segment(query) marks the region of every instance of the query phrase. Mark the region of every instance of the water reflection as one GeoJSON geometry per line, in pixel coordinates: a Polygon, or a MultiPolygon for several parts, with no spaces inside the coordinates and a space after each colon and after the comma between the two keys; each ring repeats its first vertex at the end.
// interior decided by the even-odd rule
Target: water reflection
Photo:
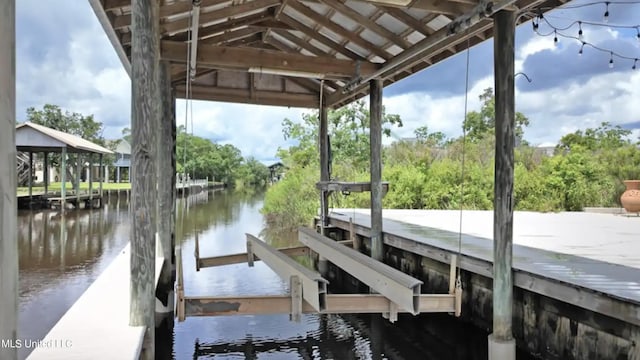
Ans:
{"type": "MultiPolygon", "coordinates": [[[[101,209],[62,212],[54,211],[19,211],[18,216],[19,278],[19,317],[18,338],[35,340],[42,339],[50,329],[98,276],[125,245],[129,236],[128,202],[115,199],[101,209]]],[[[19,358],[24,358],[28,355],[29,349],[19,349],[19,358]]]]}

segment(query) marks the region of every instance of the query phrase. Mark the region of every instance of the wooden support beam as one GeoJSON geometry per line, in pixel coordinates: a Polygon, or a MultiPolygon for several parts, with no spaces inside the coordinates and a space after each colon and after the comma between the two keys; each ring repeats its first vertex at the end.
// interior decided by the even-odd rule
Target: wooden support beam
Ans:
{"type": "MultiPolygon", "coordinates": [[[[323,57],[307,56],[300,54],[284,54],[279,51],[249,48],[237,48],[225,46],[200,45],[198,49],[198,64],[203,67],[245,70],[252,68],[261,68],[282,71],[292,71],[306,73],[320,73],[329,78],[351,78],[356,72],[356,61],[338,59],[330,57],[323,57]]],[[[178,62],[184,62],[188,44],[176,42],[162,41],[162,59],[178,62]]],[[[360,74],[364,75],[369,74],[378,69],[379,65],[367,62],[359,64],[360,74]]]]}
{"type": "Polygon", "coordinates": [[[384,256],[382,226],[382,205],[383,191],[381,178],[382,174],[382,101],[383,86],[381,79],[374,79],[369,81],[370,95],[370,152],[371,210],[371,255],[374,259],[384,262],[384,256]]]}
{"type": "MultiPolygon", "coordinates": [[[[391,1],[383,3],[387,7],[395,7],[399,9],[410,8],[425,10],[435,14],[458,15],[471,9],[471,6],[463,3],[452,3],[448,1],[418,0],[411,0],[406,4],[397,4],[391,1]]],[[[371,3],[375,5],[380,5],[382,1],[358,0],[371,3]]]]}
{"type": "Polygon", "coordinates": [[[317,32],[317,31],[310,27],[289,16],[285,13],[280,15],[280,20],[287,24],[293,28],[305,34],[310,37],[310,38],[319,42],[333,50],[351,59],[357,60],[366,61],[365,57],[354,52],[350,50],[317,32]]]}
{"type": "Polygon", "coordinates": [[[514,154],[515,139],[514,132],[515,122],[514,63],[515,53],[514,48],[516,12],[501,10],[494,15],[494,62],[496,98],[495,105],[496,125],[494,198],[493,287],[493,332],[489,337],[489,360],[515,360],[516,345],[512,330],[513,312],[513,279],[512,266],[513,220],[514,154]]]}
{"type": "Polygon", "coordinates": [[[130,7],[132,3],[132,0],[104,0],[103,3],[103,7],[105,11],[110,11],[118,9],[125,7],[130,7]]]}
{"type": "MultiPolygon", "coordinates": [[[[316,184],[316,188],[322,190],[326,190],[330,192],[339,192],[343,193],[360,192],[371,192],[372,186],[371,182],[355,182],[333,181],[321,181],[316,184]]],[[[389,186],[389,182],[382,182],[382,192],[383,196],[388,192],[389,186]]]]}
{"type": "Polygon", "coordinates": [[[15,0],[0,0],[0,57],[0,129],[0,155],[0,211],[0,290],[0,340],[4,343],[0,348],[0,359],[14,360],[18,358],[16,343],[17,339],[18,311],[18,261],[19,257],[17,235],[17,192],[15,123],[16,107],[16,70],[15,66],[16,62],[15,0]],[[10,346],[4,346],[7,341],[10,346]]]}
{"type": "Polygon", "coordinates": [[[132,52],[131,56],[132,70],[132,151],[131,178],[132,186],[130,203],[132,215],[131,240],[130,326],[144,326],[146,329],[143,359],[154,359],[155,337],[155,277],[156,225],[155,221],[156,209],[157,180],[155,164],[157,160],[156,131],[160,125],[158,121],[160,108],[157,103],[159,96],[159,43],[158,32],[159,24],[157,0],[133,0],[132,7],[132,52]]]}
{"type": "Polygon", "coordinates": [[[355,34],[332,21],[327,17],[314,11],[314,10],[300,2],[292,2],[288,5],[293,9],[307,17],[316,21],[320,25],[337,34],[343,38],[355,44],[371,53],[380,57],[385,60],[389,59],[392,55],[385,51],[380,49],[378,46],[355,34]]]}
{"type": "Polygon", "coordinates": [[[227,31],[222,33],[199,41],[199,44],[206,45],[219,45],[228,41],[242,39],[261,32],[265,31],[265,29],[260,27],[246,27],[235,30],[227,31]]]}
{"type": "MultiPolygon", "coordinates": [[[[200,23],[202,27],[215,22],[247,13],[269,8],[274,7],[280,4],[281,0],[256,0],[237,5],[231,5],[214,11],[202,12],[200,15],[200,23]]],[[[174,34],[187,31],[189,28],[189,18],[184,18],[163,24],[162,31],[163,34],[174,34]]]]}
{"type": "Polygon", "coordinates": [[[171,219],[173,215],[172,200],[172,194],[175,187],[171,174],[176,174],[172,167],[172,124],[174,120],[173,109],[173,98],[171,84],[170,63],[162,60],[159,67],[159,80],[160,108],[158,126],[156,132],[157,139],[156,143],[158,156],[156,171],[158,187],[157,194],[157,228],[160,253],[156,255],[165,259],[159,279],[157,295],[166,307],[169,303],[169,296],[173,289],[171,259],[174,251],[171,242],[171,219]]]}
{"type": "MultiPolygon", "coordinates": [[[[200,316],[258,315],[279,314],[286,314],[291,312],[291,295],[268,295],[266,296],[218,297],[196,297],[190,296],[185,298],[185,313],[187,317],[200,316]]],[[[388,299],[381,295],[373,294],[328,294],[326,298],[327,308],[319,313],[326,314],[350,314],[383,313],[388,312],[392,304],[388,299]]],[[[433,295],[421,295],[418,299],[422,313],[450,313],[455,311],[454,296],[447,294],[435,294],[433,295]]],[[[308,302],[302,301],[302,313],[318,313],[308,302]]],[[[398,309],[398,312],[406,313],[406,310],[398,309]]]]}
{"type": "MultiPolygon", "coordinates": [[[[317,106],[318,100],[317,94],[299,94],[287,93],[276,91],[254,90],[253,98],[249,89],[226,88],[218,87],[195,86],[192,87],[192,98],[198,100],[202,100],[256,104],[293,107],[312,108],[317,106]]],[[[184,84],[176,87],[179,98],[184,96],[185,88],[184,84]]]]}
{"type": "Polygon", "coordinates": [[[345,0],[319,0],[322,2],[354,20],[361,25],[365,26],[369,30],[374,32],[377,34],[403,48],[407,48],[410,47],[410,43],[405,39],[388,30],[388,29],[380,25],[368,17],[362,15],[348,6],[344,4],[345,0]]]}
{"type": "Polygon", "coordinates": [[[401,9],[387,6],[383,6],[382,9],[392,16],[404,23],[411,28],[421,33],[426,36],[431,35],[434,31],[430,30],[425,24],[427,23],[429,18],[435,18],[438,14],[433,14],[428,17],[428,19],[422,20],[415,19],[415,18],[402,10],[401,9]]]}
{"type": "MultiPolygon", "coordinates": [[[[160,17],[163,18],[183,14],[188,13],[192,10],[193,6],[193,1],[177,1],[170,4],[162,5],[160,8],[160,17]]],[[[200,8],[203,9],[207,7],[213,6],[221,4],[228,2],[228,0],[200,0],[200,8]]]]}
{"type": "Polygon", "coordinates": [[[260,33],[256,33],[247,37],[236,39],[235,40],[226,42],[224,45],[230,47],[239,47],[243,46],[246,47],[250,47],[255,45],[262,42],[262,34],[260,33]]]}

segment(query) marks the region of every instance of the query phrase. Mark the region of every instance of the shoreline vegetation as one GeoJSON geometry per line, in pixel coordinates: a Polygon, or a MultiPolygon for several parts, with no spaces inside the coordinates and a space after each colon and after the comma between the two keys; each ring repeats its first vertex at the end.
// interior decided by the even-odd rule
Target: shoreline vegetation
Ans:
{"type": "MultiPolygon", "coordinates": [[[[623,180],[640,178],[640,151],[638,139],[631,139],[629,130],[603,122],[598,127],[579,130],[563,136],[555,147],[541,148],[528,144],[524,137],[524,129],[530,121],[522,114],[517,112],[515,158],[514,209],[541,212],[580,211],[586,207],[620,207],[619,198],[625,188],[623,180]]],[[[391,187],[383,200],[383,208],[420,209],[460,209],[491,210],[493,205],[494,159],[494,100],[492,88],[479,97],[483,103],[481,110],[470,112],[463,124],[467,137],[448,138],[440,132],[430,132],[426,125],[415,130],[415,139],[396,139],[383,149],[383,181],[388,181],[391,187]]],[[[314,185],[319,179],[319,161],[316,144],[318,123],[317,111],[303,115],[301,123],[285,119],[283,125],[285,138],[296,140],[298,145],[279,150],[278,155],[288,169],[284,179],[268,188],[262,212],[274,226],[291,229],[310,223],[318,211],[319,194],[314,185]]],[[[358,102],[328,113],[332,155],[332,179],[343,181],[369,181],[369,141],[368,136],[369,114],[363,102],[358,102]]],[[[330,198],[330,207],[353,208],[368,208],[370,204],[370,193],[334,194],[330,198]]],[[[399,116],[384,113],[383,118],[384,136],[392,134],[391,129],[402,125],[399,116]]]]}

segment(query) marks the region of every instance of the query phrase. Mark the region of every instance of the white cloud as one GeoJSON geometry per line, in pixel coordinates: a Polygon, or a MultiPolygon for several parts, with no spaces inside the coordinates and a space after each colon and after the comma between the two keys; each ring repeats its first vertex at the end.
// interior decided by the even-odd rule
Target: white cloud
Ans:
{"type": "MultiPolygon", "coordinates": [[[[130,125],[130,82],[97,20],[86,2],[81,4],[59,3],[50,7],[55,16],[36,16],[33,9],[42,5],[39,1],[19,1],[18,6],[18,77],[19,119],[24,118],[24,110],[29,106],[40,107],[46,103],[57,104],[68,110],[95,115],[96,119],[104,123],[106,137],[120,137],[122,128],[130,125]],[[71,17],[67,17],[67,8],[72,8],[71,17]]],[[[606,72],[591,76],[583,83],[562,79],[555,85],[544,89],[516,93],[517,109],[529,117],[532,123],[524,135],[533,143],[553,143],[566,133],[608,121],[617,124],[637,122],[640,106],[636,100],[640,94],[640,69],[636,72],[606,72]]],[[[297,121],[304,110],[261,106],[193,101],[193,131],[196,135],[237,146],[245,156],[253,156],[260,160],[272,159],[278,147],[288,145],[282,136],[281,121],[286,117],[297,121]]],[[[383,98],[387,112],[400,114],[405,126],[394,131],[397,137],[411,137],[417,127],[426,125],[433,131],[441,131],[450,136],[460,135],[464,112],[464,93],[442,98],[433,85],[429,92],[412,92],[383,98]]],[[[518,47],[516,55],[516,71],[521,71],[526,60],[536,56],[537,62],[543,61],[547,53],[556,56],[572,44],[563,38],[557,48],[553,44],[553,37],[524,37],[518,47]]],[[[638,53],[640,46],[637,41],[628,40],[636,35],[612,31],[596,31],[590,29],[585,34],[588,40],[595,43],[607,41],[630,42],[629,51],[638,53]]],[[[492,74],[486,74],[469,90],[468,111],[477,110],[481,107],[477,96],[487,87],[494,87],[492,74]]],[[[184,101],[179,101],[176,108],[178,124],[184,124],[185,112],[184,101]]],[[[537,73],[533,81],[540,84],[550,80],[537,73]]],[[[541,68],[558,66],[554,59],[542,64],[541,68]]],[[[447,65],[446,60],[441,66],[442,74],[447,65]]]]}

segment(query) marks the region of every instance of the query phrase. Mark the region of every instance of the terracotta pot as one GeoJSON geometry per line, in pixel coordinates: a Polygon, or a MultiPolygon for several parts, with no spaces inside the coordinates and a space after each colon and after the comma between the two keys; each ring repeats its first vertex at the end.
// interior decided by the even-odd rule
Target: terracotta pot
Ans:
{"type": "Polygon", "coordinates": [[[624,182],[626,186],[626,190],[621,196],[620,200],[622,205],[627,212],[640,212],[640,180],[626,180],[624,182]]]}

